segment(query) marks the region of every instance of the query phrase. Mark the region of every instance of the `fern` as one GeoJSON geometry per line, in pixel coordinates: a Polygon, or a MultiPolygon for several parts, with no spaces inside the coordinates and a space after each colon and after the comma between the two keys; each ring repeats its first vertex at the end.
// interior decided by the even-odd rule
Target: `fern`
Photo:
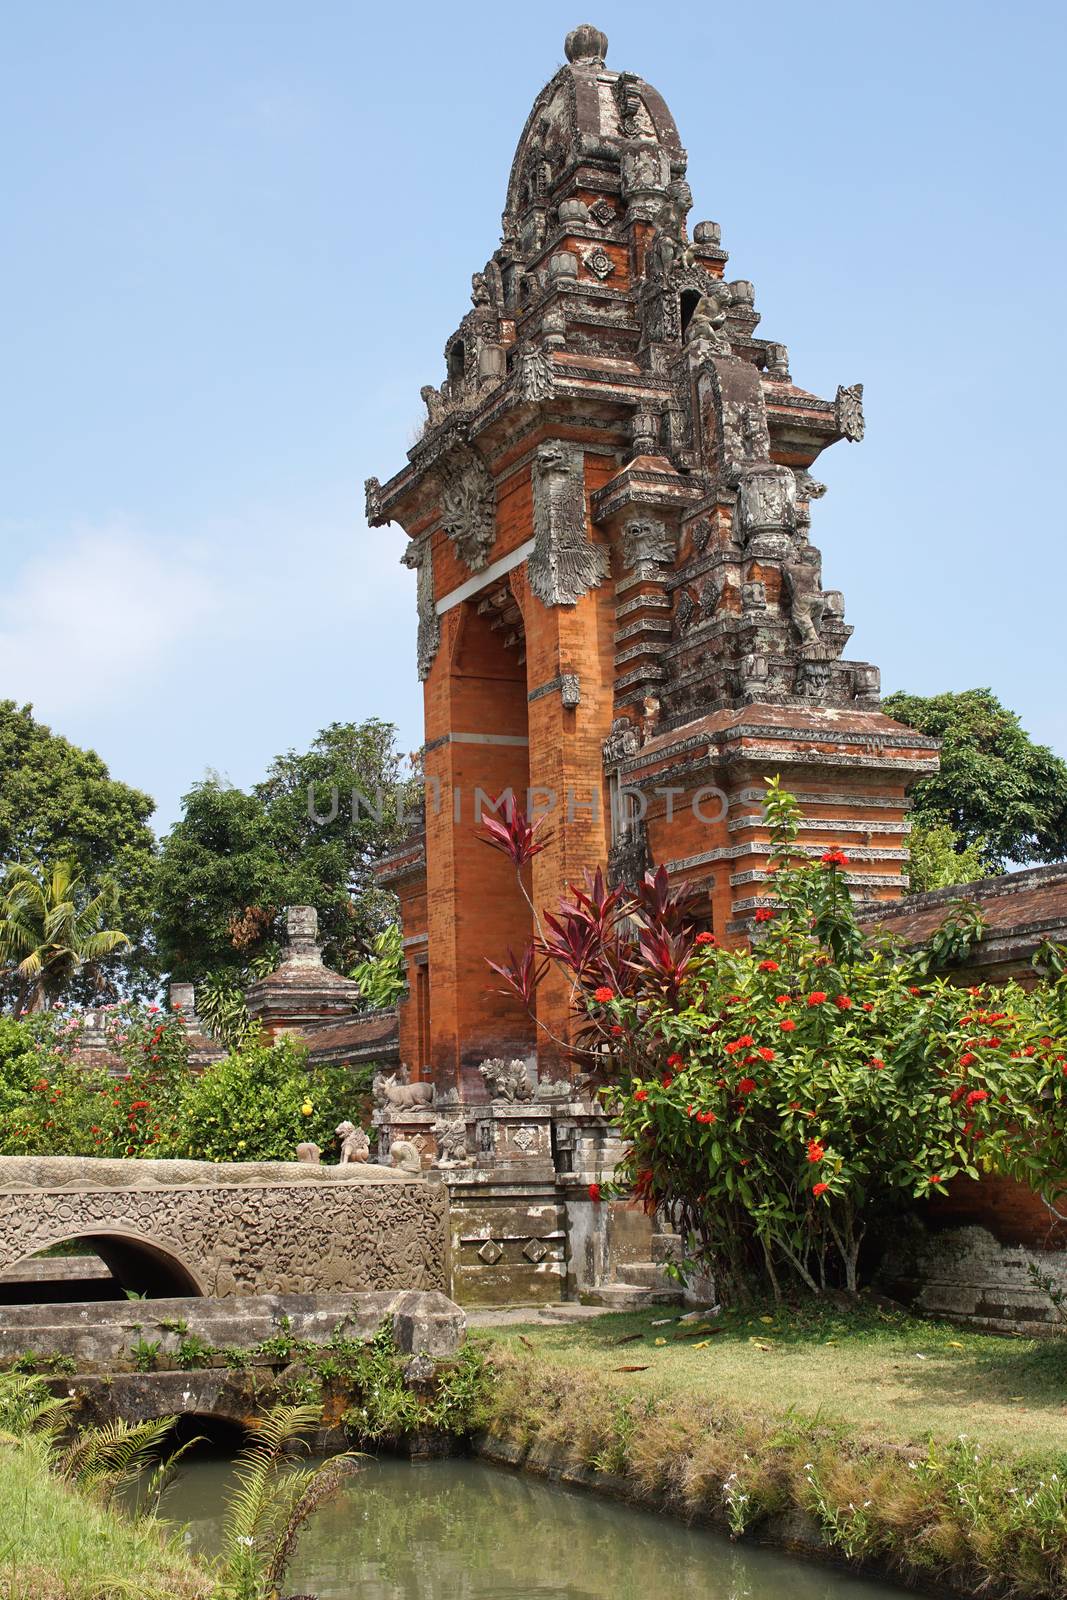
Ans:
{"type": "Polygon", "coordinates": [[[81,1432],[56,1460],[56,1472],[80,1491],[93,1494],[106,1504],[121,1490],[136,1482],[157,1458],[160,1447],[177,1420],[172,1416],[134,1424],[119,1420],[81,1432]]]}
{"type": "Polygon", "coordinates": [[[349,1454],[335,1457],[320,1466],[293,1470],[286,1464],[286,1454],[321,1417],[321,1407],[308,1405],[274,1406],[253,1424],[255,1438],[237,1459],[236,1484],[229,1497],[223,1533],[223,1549],[219,1560],[220,1600],[271,1600],[292,1558],[302,1528],[317,1507],[338,1490],[345,1477],[353,1470],[354,1458],[349,1454]]]}

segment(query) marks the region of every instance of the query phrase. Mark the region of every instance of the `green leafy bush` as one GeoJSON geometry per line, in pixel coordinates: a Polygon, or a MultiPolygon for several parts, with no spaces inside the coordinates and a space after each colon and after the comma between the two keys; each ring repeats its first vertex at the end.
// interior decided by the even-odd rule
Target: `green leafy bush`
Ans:
{"type": "Polygon", "coordinates": [[[353,1092],[346,1071],[339,1067],[308,1067],[306,1047],[284,1038],[272,1046],[252,1045],[215,1063],[189,1082],[170,1154],[215,1161],[294,1160],[297,1143],[310,1140],[325,1148],[333,1141],[335,1127],[348,1116],[353,1092]]]}

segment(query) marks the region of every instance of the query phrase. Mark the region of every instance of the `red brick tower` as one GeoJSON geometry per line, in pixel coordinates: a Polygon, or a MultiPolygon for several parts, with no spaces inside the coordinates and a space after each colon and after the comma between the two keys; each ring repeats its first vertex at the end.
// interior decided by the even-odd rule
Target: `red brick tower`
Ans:
{"type": "Polygon", "coordinates": [[[532,919],[505,860],[476,839],[480,811],[506,788],[551,811],[552,845],[533,862],[530,896],[550,907],[584,868],[605,862],[621,878],[659,861],[705,888],[708,923],[723,937],[743,938],[766,892],[768,837],[760,809],[764,778],[779,772],[806,809],[802,844],[848,848],[853,893],[871,902],[897,898],[905,880],[907,787],[936,764],[936,746],[880,713],[878,669],[842,659],[849,636],[841,592],[823,586],[820,555],[808,536],[813,502],[825,492],[809,470],[826,446],[864,433],[860,384],[824,401],[792,383],[785,346],[758,337],[752,283],[727,280],[718,224],[687,225],[686,155],[666,103],[643,79],[605,67],[606,36],[586,25],[567,36],[565,64],[539,96],[522,132],[509,180],[501,246],[473,280],[472,307],[445,345],[446,381],[423,390],[428,421],[404,468],[386,484],[367,480],[367,518],[374,527],[398,521],[409,537],[403,560],[418,572],[418,669],[425,686],[426,829],[384,869],[401,896],[411,995],[402,1020],[401,1057],[450,1100],[485,1101],[478,1065],[486,1057],[532,1057],[541,1081],[564,1073],[550,1039],[568,1030],[565,988],[547,982],[540,1003],[544,1033],[490,988],[483,957],[526,944],[532,919]]]}

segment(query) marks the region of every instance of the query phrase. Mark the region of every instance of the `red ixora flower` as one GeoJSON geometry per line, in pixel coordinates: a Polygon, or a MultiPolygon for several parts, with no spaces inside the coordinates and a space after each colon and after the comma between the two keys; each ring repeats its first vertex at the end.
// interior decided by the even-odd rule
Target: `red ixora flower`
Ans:
{"type": "Polygon", "coordinates": [[[966,1067],[970,1065],[976,1060],[976,1056],[972,1052],[968,1051],[961,1056],[959,1063],[961,1067],[966,1067]]]}
{"type": "Polygon", "coordinates": [[[872,1058],[869,1064],[872,1069],[877,1070],[883,1070],[885,1067],[885,1061],[881,1058],[872,1058]]]}
{"type": "Polygon", "coordinates": [[[684,1061],[680,1054],[673,1053],[668,1056],[666,1064],[668,1068],[682,1069],[684,1066],[684,1061]]]}
{"type": "Polygon", "coordinates": [[[929,1183],[936,1185],[941,1183],[941,1176],[938,1174],[933,1174],[928,1178],[929,1183]]]}
{"type": "Polygon", "coordinates": [[[618,1024],[613,1024],[610,1030],[611,1035],[615,1037],[622,1037],[625,1031],[622,1026],[618,1024]]]}
{"type": "Polygon", "coordinates": [[[773,1049],[766,1047],[760,1047],[758,1054],[764,1061],[769,1062],[775,1059],[775,1053],[773,1049]]]}
{"type": "Polygon", "coordinates": [[[756,1087],[756,1081],[750,1077],[744,1077],[738,1082],[737,1091],[740,1095],[747,1095],[752,1093],[756,1087]]]}
{"type": "Polygon", "coordinates": [[[670,1088],[673,1083],[673,1079],[669,1074],[665,1074],[661,1081],[662,1088],[666,1090],[670,1088]]]}
{"type": "Polygon", "coordinates": [[[777,972],[779,970],[779,964],[773,960],[766,959],[759,962],[758,966],[758,970],[766,972],[777,972]]]}
{"type": "Polygon", "coordinates": [[[643,1101],[647,1100],[648,1096],[647,1090],[642,1089],[635,1092],[633,1097],[635,1101],[643,1101]]]}
{"type": "Polygon", "coordinates": [[[825,1155],[825,1149],[817,1139],[811,1139],[807,1145],[807,1158],[808,1162],[814,1164],[822,1161],[825,1155]]]}
{"type": "Polygon", "coordinates": [[[966,1103],[969,1108],[988,1099],[988,1091],[979,1089],[970,1092],[966,1098],[966,1103]]]}
{"type": "Polygon", "coordinates": [[[828,997],[827,993],[823,991],[812,991],[808,998],[808,1002],[809,1007],[814,1007],[825,1002],[828,997]]]}
{"type": "Polygon", "coordinates": [[[717,944],[716,936],[712,933],[707,931],[703,931],[696,936],[695,943],[699,946],[711,947],[717,944]]]}
{"type": "Polygon", "coordinates": [[[823,865],[831,867],[846,867],[849,863],[849,858],[838,846],[822,854],[821,861],[823,865]]]}
{"type": "Polygon", "coordinates": [[[792,1003],[792,997],[788,994],[781,994],[775,997],[775,1003],[780,1006],[784,1006],[792,1003]]]}
{"type": "Polygon", "coordinates": [[[767,907],[761,907],[756,910],[755,915],[755,921],[759,923],[763,923],[773,919],[775,912],[773,908],[767,907]]]}
{"type": "Polygon", "coordinates": [[[593,1182],[588,1185],[589,1198],[594,1203],[600,1203],[602,1198],[601,1187],[599,1183],[593,1182]]]}
{"type": "Polygon", "coordinates": [[[707,1124],[714,1123],[717,1119],[716,1114],[711,1110],[698,1113],[696,1121],[707,1124]]]}
{"type": "Polygon", "coordinates": [[[784,1018],[780,1024],[780,1028],[784,1031],[795,1031],[797,1024],[792,1018],[784,1018]]]}
{"type": "Polygon", "coordinates": [[[813,1186],[812,1194],[817,1197],[820,1196],[828,1190],[830,1186],[827,1182],[819,1182],[813,1186]]]}
{"type": "Polygon", "coordinates": [[[615,998],[614,992],[610,987],[606,986],[599,986],[594,992],[593,999],[600,1003],[608,1003],[615,998]]]}
{"type": "Polygon", "coordinates": [[[835,1005],[842,1010],[847,1010],[852,1008],[853,1002],[849,996],[842,994],[838,994],[835,999],[835,1005]]]}
{"type": "Polygon", "coordinates": [[[130,1111],[150,1109],[150,1103],[143,1100],[138,1100],[130,1103],[130,1111]]]}

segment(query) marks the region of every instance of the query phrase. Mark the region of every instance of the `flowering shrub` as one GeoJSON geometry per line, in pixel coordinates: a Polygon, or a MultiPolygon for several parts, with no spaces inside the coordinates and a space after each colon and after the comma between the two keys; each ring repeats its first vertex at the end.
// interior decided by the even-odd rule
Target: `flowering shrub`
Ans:
{"type": "Polygon", "coordinates": [[[120,1158],[177,1156],[210,1160],[294,1159],[296,1143],[311,1139],[328,1149],[339,1121],[357,1115],[363,1087],[342,1068],[308,1069],[304,1049],[285,1041],[274,1047],[253,1046],[227,1057],[200,1074],[189,1072],[184,1024],[179,1014],[128,1007],[112,1007],[105,1022],[109,1049],[127,1068],[122,1076],[94,1063],[81,1044],[83,1019],[46,1016],[20,1022],[0,1019],[0,1155],[76,1155],[120,1158]]]}
{"type": "Polygon", "coordinates": [[[937,1196],[960,1174],[1008,1173],[1040,1188],[1067,1178],[1067,1026],[1056,986],[960,989],[935,974],[938,961],[976,933],[973,913],[953,917],[927,950],[911,955],[861,933],[842,874],[848,855],[836,846],[814,861],[795,855],[799,808],[775,781],[766,801],[773,842],[774,906],[764,906],[753,950],[726,950],[688,923],[661,873],[631,899],[594,884],[547,922],[542,954],[567,968],[588,1027],[581,1043],[611,1060],[616,1084],[607,1092],[629,1146],[616,1180],[651,1208],[666,1207],[687,1241],[690,1260],[739,1287],[756,1273],[778,1293],[783,1281],[857,1289],[861,1243],[872,1218],[909,1199],[937,1196]]]}

